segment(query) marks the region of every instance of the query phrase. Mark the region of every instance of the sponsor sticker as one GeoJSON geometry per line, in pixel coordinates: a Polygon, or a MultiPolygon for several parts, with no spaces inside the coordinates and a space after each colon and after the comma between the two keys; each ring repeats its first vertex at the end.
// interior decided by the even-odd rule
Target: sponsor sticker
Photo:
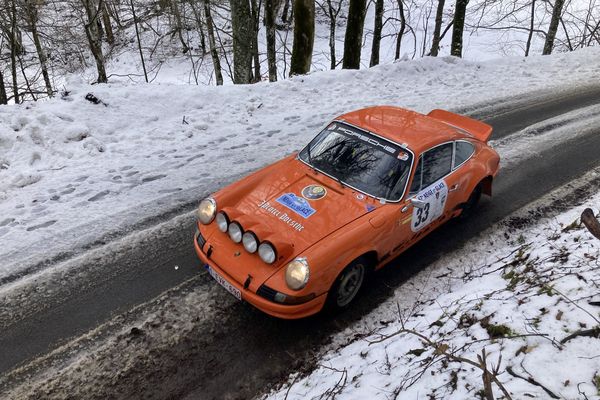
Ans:
{"type": "Polygon", "coordinates": [[[326,195],[327,191],[326,190],[323,186],[317,185],[309,185],[304,188],[301,193],[304,198],[308,200],[317,200],[322,198],[326,195]]]}
{"type": "Polygon", "coordinates": [[[277,202],[290,209],[296,213],[304,218],[308,218],[317,211],[311,207],[307,200],[292,193],[286,193],[276,199],[277,202]]]}
{"type": "Polygon", "coordinates": [[[440,180],[421,191],[416,195],[416,199],[424,202],[424,207],[420,208],[414,207],[413,210],[411,228],[413,232],[418,232],[443,214],[448,193],[448,187],[444,180],[440,180]]]}
{"type": "Polygon", "coordinates": [[[259,208],[271,214],[276,217],[280,221],[281,221],[294,229],[300,232],[305,228],[302,224],[291,217],[286,213],[281,211],[275,207],[270,204],[269,201],[263,200],[258,205],[259,208]]]}
{"type": "Polygon", "coordinates": [[[407,161],[409,159],[409,155],[408,153],[403,151],[399,151],[397,158],[402,161],[407,161]]]}

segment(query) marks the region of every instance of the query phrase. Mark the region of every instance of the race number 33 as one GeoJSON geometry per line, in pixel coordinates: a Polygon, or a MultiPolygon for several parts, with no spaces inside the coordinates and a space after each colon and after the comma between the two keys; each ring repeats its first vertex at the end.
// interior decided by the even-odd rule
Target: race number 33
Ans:
{"type": "Polygon", "coordinates": [[[440,180],[420,192],[415,196],[417,200],[419,200],[425,203],[422,208],[413,207],[411,226],[412,232],[417,232],[425,227],[443,214],[448,192],[448,188],[444,180],[440,180]]]}

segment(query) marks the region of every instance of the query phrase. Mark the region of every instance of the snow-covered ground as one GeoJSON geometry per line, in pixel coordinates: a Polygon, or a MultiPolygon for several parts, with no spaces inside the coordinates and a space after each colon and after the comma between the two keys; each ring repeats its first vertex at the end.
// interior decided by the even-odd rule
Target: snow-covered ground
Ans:
{"type": "Polygon", "coordinates": [[[434,108],[464,108],[479,102],[493,104],[496,99],[536,90],[557,91],[566,87],[583,87],[596,80],[600,72],[598,63],[599,49],[591,49],[545,57],[507,57],[500,60],[475,62],[448,57],[404,61],[360,71],[327,71],[279,82],[244,86],[211,87],[163,84],[131,84],[124,80],[104,85],[90,86],[80,81],[69,81],[61,97],[47,101],[0,108],[0,277],[18,273],[61,252],[74,251],[111,233],[125,231],[139,221],[196,200],[236,177],[273,161],[301,147],[325,124],[336,115],[361,107],[382,104],[398,105],[424,112],[434,108]],[[83,97],[92,92],[102,103],[94,104],[83,97]]]}
{"type": "MultiPolygon", "coordinates": [[[[600,348],[598,336],[600,329],[600,241],[592,236],[579,221],[584,205],[532,226],[490,230],[461,249],[449,254],[396,290],[396,294],[360,321],[337,335],[331,348],[318,361],[319,366],[307,376],[292,375],[287,383],[269,395],[268,399],[468,399],[483,398],[482,364],[490,371],[496,370],[499,385],[492,381],[494,398],[504,398],[501,385],[513,399],[537,398],[586,399],[600,398],[600,348]],[[596,328],[596,337],[578,334],[596,328]],[[486,364],[480,359],[485,352],[486,364]]],[[[600,194],[584,202],[598,212],[600,194]]]]}

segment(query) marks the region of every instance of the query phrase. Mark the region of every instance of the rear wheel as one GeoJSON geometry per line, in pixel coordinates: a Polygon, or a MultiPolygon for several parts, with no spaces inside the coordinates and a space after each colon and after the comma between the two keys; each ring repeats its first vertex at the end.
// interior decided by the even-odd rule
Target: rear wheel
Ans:
{"type": "Polygon", "coordinates": [[[356,297],[362,287],[367,271],[367,264],[365,258],[359,258],[351,263],[339,274],[328,295],[327,301],[327,305],[330,310],[341,310],[347,308],[356,297]]]}
{"type": "Polygon", "coordinates": [[[474,189],[467,201],[463,204],[461,213],[459,216],[459,220],[465,220],[469,218],[473,213],[477,206],[480,200],[483,190],[482,183],[479,183],[474,189]]]}

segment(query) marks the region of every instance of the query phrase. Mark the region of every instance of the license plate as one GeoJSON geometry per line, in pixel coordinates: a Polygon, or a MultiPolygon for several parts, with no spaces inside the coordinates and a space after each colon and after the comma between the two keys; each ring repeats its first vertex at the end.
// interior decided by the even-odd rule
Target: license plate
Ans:
{"type": "Polygon", "coordinates": [[[215,271],[208,265],[206,265],[206,268],[211,276],[222,286],[230,293],[239,300],[242,300],[241,291],[236,288],[232,285],[224,278],[215,271]]]}

